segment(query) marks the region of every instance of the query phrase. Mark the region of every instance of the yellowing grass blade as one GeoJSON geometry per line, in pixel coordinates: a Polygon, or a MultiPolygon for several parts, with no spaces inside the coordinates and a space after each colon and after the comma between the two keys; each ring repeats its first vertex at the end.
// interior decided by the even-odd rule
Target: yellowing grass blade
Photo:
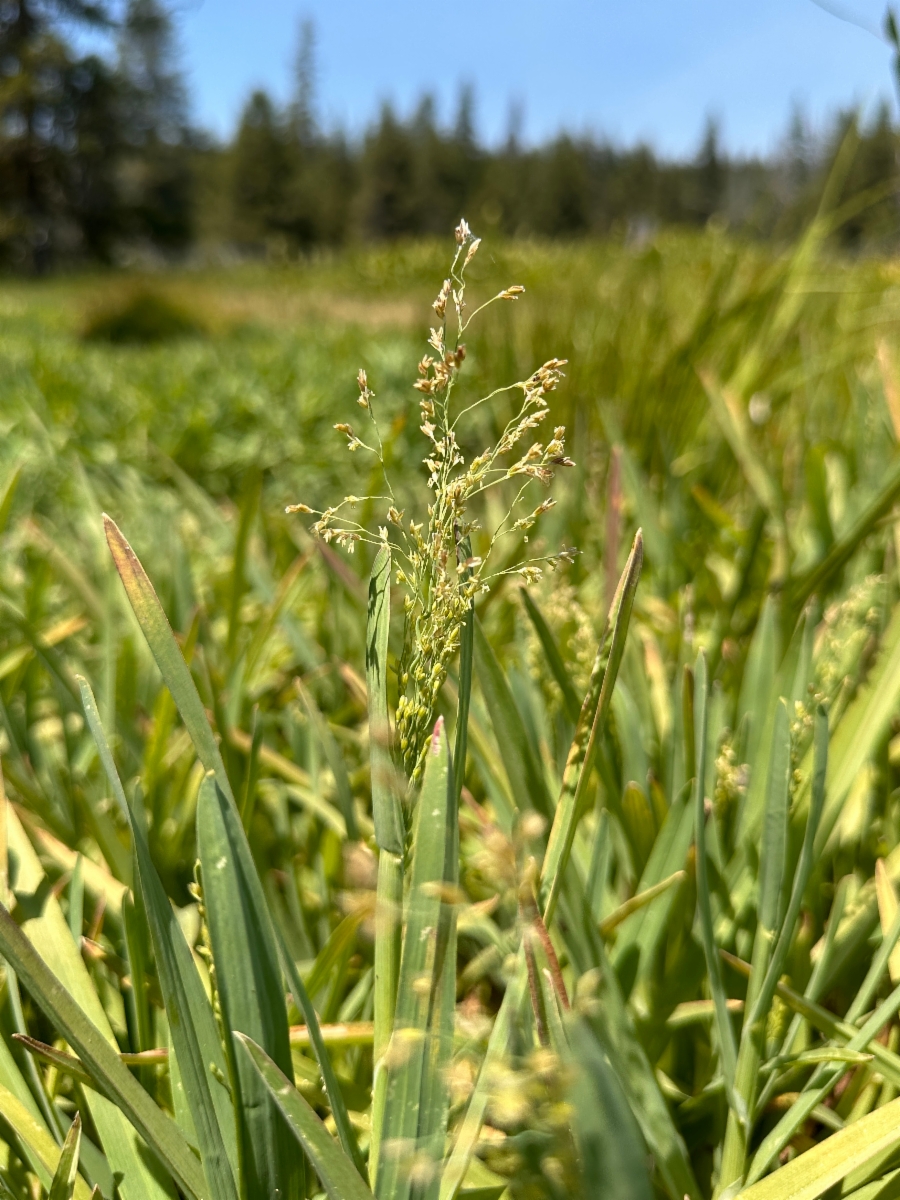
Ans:
{"type": "Polygon", "coordinates": [[[45,1128],[25,1107],[22,1103],[5,1088],[0,1085],[0,1114],[13,1130],[29,1154],[30,1159],[44,1187],[50,1190],[62,1166],[67,1177],[72,1172],[71,1192],[58,1193],[68,1200],[90,1200],[90,1188],[77,1174],[77,1148],[73,1165],[71,1156],[64,1160],[65,1148],[62,1152],[45,1128]]]}
{"type": "MultiPolygon", "coordinates": [[[[877,859],[875,866],[875,881],[880,923],[883,936],[886,937],[895,920],[900,907],[894,887],[886,869],[883,859],[877,859]]],[[[889,974],[893,984],[900,982],[900,947],[895,947],[889,956],[888,965],[889,974]]]]}
{"type": "Polygon", "coordinates": [[[864,1166],[884,1151],[900,1144],[900,1098],[865,1116],[799,1156],[764,1179],[739,1193],[741,1200],[815,1200],[852,1172],[864,1166]]]}

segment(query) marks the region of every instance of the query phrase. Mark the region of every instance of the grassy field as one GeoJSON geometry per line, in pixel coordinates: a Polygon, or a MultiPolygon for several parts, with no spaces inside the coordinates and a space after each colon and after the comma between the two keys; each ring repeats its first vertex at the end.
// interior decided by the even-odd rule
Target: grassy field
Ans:
{"type": "MultiPolygon", "coordinates": [[[[890,1106],[900,1087],[900,919],[900,536],[900,268],[830,258],[815,228],[799,246],[780,253],[718,235],[661,234],[648,244],[483,245],[468,274],[470,310],[511,282],[526,286],[521,299],[492,306],[473,324],[454,402],[463,406],[557,357],[569,360],[549,407],[575,463],[552,486],[557,501],[532,536],[505,539],[502,566],[567,544],[580,554],[523,594],[513,573],[482,597],[458,820],[447,818],[460,853],[438,908],[453,912],[457,953],[435,1051],[440,1070],[416,1084],[437,1125],[410,1133],[392,1097],[410,1066],[386,1055],[387,1100],[371,1094],[379,1050],[379,830],[366,664],[369,545],[349,555],[310,536],[310,518],[283,510],[382,492],[379,472],[331,426],[360,420],[356,374],[362,366],[374,391],[398,507],[423,514],[427,500],[416,376],[449,255],[440,243],[368,249],[285,268],[243,266],[143,278],[89,277],[0,285],[0,752],[8,800],[8,872],[2,888],[16,922],[122,1054],[156,1051],[132,1072],[200,1154],[218,1200],[197,1114],[162,1052],[181,1056],[138,842],[144,838],[220,1021],[229,1019],[235,950],[213,912],[213,861],[196,830],[215,811],[204,784],[212,753],[147,632],[148,610],[124,591],[100,519],[109,512],[139,557],[172,624],[221,754],[218,783],[233,791],[271,917],[317,1011],[337,1077],[330,1079],[302,1030],[281,1065],[352,1157],[365,1156],[376,1196],[536,1197],[839,1196],[886,1200],[900,1187],[900,1119],[890,1106]],[[101,314],[147,292],[165,296],[202,326],[200,333],[151,344],[113,344],[83,336],[101,314]],[[90,681],[124,791],[118,803],[86,714],[80,676],[90,681]],[[606,721],[575,791],[568,747],[586,739],[596,709],[606,721]],[[629,626],[633,537],[642,528],[643,563],[629,626]]],[[[81,1175],[111,1200],[117,1173],[123,1198],[205,1194],[130,1115],[169,1173],[150,1170],[100,1094],[128,1105],[24,977],[7,968],[0,1012],[0,1183],[17,1199],[49,1189],[73,1112],[82,1113],[81,1175]]],[[[459,427],[466,459],[495,443],[514,409],[504,393],[459,427]]],[[[435,705],[455,737],[465,678],[454,659],[435,705]]],[[[403,590],[395,586],[385,698],[395,709],[403,590]]],[[[252,1175],[238,1114],[239,1194],[265,1194],[266,1174],[252,1175]]],[[[404,937],[418,918],[409,879],[425,868],[408,842],[404,937]]],[[[278,982],[292,1026],[310,1024],[289,975],[278,982]]],[[[359,1195],[334,1178],[303,1142],[330,1197],[359,1195]]],[[[248,1084],[224,1039],[234,1109],[248,1084]]],[[[357,519],[375,534],[385,506],[361,499],[357,519]]],[[[292,1177],[286,1195],[317,1194],[314,1174],[292,1177]]],[[[491,529],[504,511],[489,494],[477,515],[491,529]]]]}

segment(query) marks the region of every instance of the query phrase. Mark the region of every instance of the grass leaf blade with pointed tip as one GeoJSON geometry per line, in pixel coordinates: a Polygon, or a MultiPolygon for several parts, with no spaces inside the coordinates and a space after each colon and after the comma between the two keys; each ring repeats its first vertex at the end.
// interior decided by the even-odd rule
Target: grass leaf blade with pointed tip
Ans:
{"type": "Polygon", "coordinates": [[[366,1179],[366,1168],[351,1126],[343,1096],[324,1041],[316,1012],[294,962],[289,953],[283,937],[276,926],[276,933],[282,965],[295,1003],[304,1016],[311,1044],[322,1073],[323,1081],[339,1137],[345,1152],[356,1166],[362,1179],[366,1179]]]}
{"type": "Polygon", "coordinates": [[[407,1154],[385,1153],[385,1143],[406,1148],[410,1154],[433,1151],[436,1139],[443,1145],[447,1095],[443,1073],[448,1052],[445,1019],[447,1014],[446,985],[451,972],[455,988],[456,945],[454,900],[446,892],[455,889],[458,867],[455,795],[446,727],[440,718],[431,737],[417,810],[394,1027],[387,1053],[387,1082],[380,1159],[376,1170],[375,1193],[384,1200],[401,1200],[411,1194],[407,1154]]]}
{"type": "Polygon", "coordinates": [[[84,710],[103,765],[119,803],[130,820],[136,861],[136,875],[144,900],[165,1007],[183,1089],[197,1136],[211,1195],[227,1200],[237,1196],[235,1174],[237,1167],[233,1107],[224,1086],[213,1076],[212,1066],[223,1076],[225,1061],[212,1010],[183,933],[153,864],[140,822],[132,817],[100,719],[93,693],[85,680],[80,680],[84,710]]]}
{"type": "Polygon", "coordinates": [[[616,680],[624,649],[635,595],[643,563],[643,534],[638,530],[612,603],[593,669],[591,680],[568,756],[541,872],[540,897],[544,920],[548,926],[552,920],[590,776],[610,707],[616,680]]]}
{"type": "Polygon", "coordinates": [[[714,1001],[721,1067],[729,1096],[733,1087],[736,1056],[734,1036],[727,1007],[718,951],[715,943],[710,895],[706,839],[705,774],[707,730],[707,672],[705,656],[701,652],[697,659],[694,677],[694,705],[696,742],[694,800],[697,890],[697,904],[702,944],[709,978],[709,987],[714,1001]]]}
{"type": "MultiPolygon", "coordinates": [[[[290,1079],[293,1075],[286,1004],[276,940],[263,891],[237,810],[219,786],[212,772],[201,783],[197,811],[197,842],[200,856],[202,888],[223,1022],[229,1034],[246,1033],[267,1050],[290,1079]]],[[[278,1196],[290,1200],[303,1194],[303,1162],[296,1152],[281,1115],[252,1065],[236,1050],[233,1036],[225,1044],[238,1122],[238,1149],[243,1193],[278,1196]]]]}
{"type": "Polygon", "coordinates": [[[49,1189],[48,1200],[73,1200],[77,1176],[81,1134],[81,1118],[77,1112],[66,1137],[58,1165],[49,1189]]]}
{"type": "Polygon", "coordinates": [[[331,1200],[373,1200],[372,1193],[360,1178],[354,1164],[334,1141],[315,1112],[280,1069],[263,1050],[246,1035],[236,1034],[237,1040],[287,1122],[288,1126],[305,1151],[331,1200]]]}
{"type": "Polygon", "coordinates": [[[103,515],[106,537],[115,564],[138,622],[204,767],[215,772],[221,788],[233,801],[233,797],[220,751],[195,684],[155,590],[134,551],[110,517],[103,515]]]}

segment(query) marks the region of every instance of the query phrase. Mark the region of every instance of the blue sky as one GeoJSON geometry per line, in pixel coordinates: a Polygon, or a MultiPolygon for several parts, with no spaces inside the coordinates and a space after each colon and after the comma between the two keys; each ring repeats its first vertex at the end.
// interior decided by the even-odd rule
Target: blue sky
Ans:
{"type": "MultiPolygon", "coordinates": [[[[220,135],[229,133],[250,90],[261,85],[281,99],[288,95],[300,21],[309,17],[316,28],[318,104],[325,122],[361,130],[386,98],[405,114],[426,89],[434,93],[443,119],[451,117],[462,82],[474,85],[479,135],[491,141],[504,135],[512,101],[522,106],[526,140],[539,140],[561,129],[604,134],[626,144],[642,138],[668,154],[693,153],[708,113],[718,118],[728,147],[739,152],[767,151],[782,137],[792,105],[799,104],[816,124],[839,105],[858,104],[871,108],[883,97],[892,97],[889,49],[870,32],[832,16],[810,0],[456,0],[452,5],[400,0],[180,0],[181,40],[197,120],[220,135]]],[[[826,0],[829,4],[877,29],[885,8],[881,0],[826,0]]]]}

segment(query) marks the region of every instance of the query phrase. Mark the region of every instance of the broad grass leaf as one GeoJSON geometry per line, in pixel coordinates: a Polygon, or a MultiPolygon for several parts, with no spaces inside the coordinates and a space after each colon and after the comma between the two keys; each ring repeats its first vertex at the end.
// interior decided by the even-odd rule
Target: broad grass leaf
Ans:
{"type": "Polygon", "coordinates": [[[283,937],[276,926],[275,931],[283,968],[294,1002],[303,1015],[312,1047],[322,1073],[323,1081],[341,1144],[362,1178],[366,1179],[366,1167],[352,1129],[341,1089],[334,1072],[330,1057],[322,1035],[317,1014],[294,962],[289,953],[283,937]]]}
{"type": "MultiPolygon", "coordinates": [[[[379,1157],[373,1183],[376,1196],[389,1200],[403,1200],[411,1194],[410,1161],[418,1152],[431,1157],[436,1164],[442,1157],[447,1115],[448,1096],[444,1075],[452,1049],[456,961],[456,917],[453,898],[458,878],[457,809],[446,727],[439,718],[428,749],[424,775],[416,815],[394,1026],[385,1057],[387,1084],[379,1157]]],[[[439,1178],[437,1170],[425,1194],[437,1193],[439,1178]]]]}
{"type": "Polygon", "coordinates": [[[765,1178],[740,1192],[741,1200],[814,1200],[887,1149],[900,1145],[900,1100],[894,1100],[836,1133],[765,1178]]]}
{"type": "Polygon", "coordinates": [[[372,1193],[362,1180],[353,1162],[333,1139],[316,1113],[271,1058],[247,1035],[237,1034],[236,1038],[248,1062],[257,1073],[285,1120],[290,1131],[304,1149],[330,1200],[373,1200],[372,1193]]]}
{"type": "MultiPolygon", "coordinates": [[[[197,812],[197,840],[200,856],[203,894],[223,1023],[228,1034],[245,1033],[263,1046],[291,1079],[293,1074],[285,996],[275,935],[263,891],[236,807],[224,793],[211,773],[201,783],[197,812]]],[[[290,1200],[303,1195],[304,1169],[283,1121],[253,1065],[237,1050],[234,1036],[227,1036],[226,1051],[238,1122],[238,1151],[243,1193],[278,1196],[290,1200]]]]}
{"type": "Polygon", "coordinates": [[[82,679],[81,686],[85,713],[105,770],[119,802],[130,819],[136,866],[136,880],[140,888],[154,950],[158,975],[184,1099],[189,1109],[211,1195],[226,1200],[236,1196],[237,1152],[234,1109],[229,1096],[221,1081],[226,1066],[215,1018],[186,941],[151,858],[141,823],[132,817],[89,685],[82,679]]]}
{"type": "Polygon", "coordinates": [[[391,555],[387,547],[382,547],[377,554],[369,581],[366,632],[366,666],[369,720],[372,799],[376,841],[381,849],[402,856],[404,841],[404,822],[390,750],[390,727],[387,692],[390,607],[391,555]]]}

